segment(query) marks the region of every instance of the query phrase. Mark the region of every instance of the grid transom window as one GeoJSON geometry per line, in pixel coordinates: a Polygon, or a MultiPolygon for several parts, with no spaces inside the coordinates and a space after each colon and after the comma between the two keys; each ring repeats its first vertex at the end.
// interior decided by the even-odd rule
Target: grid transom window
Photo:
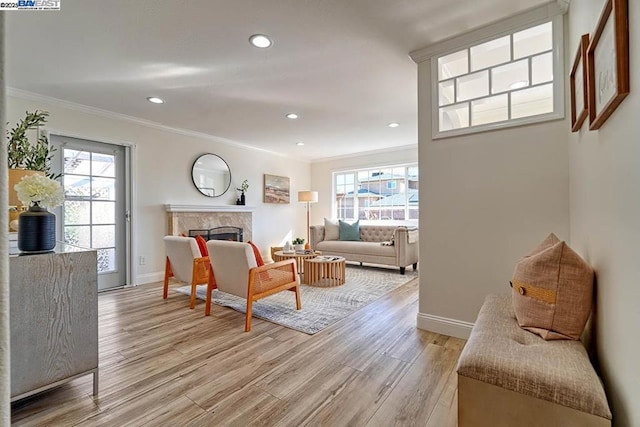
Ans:
{"type": "Polygon", "coordinates": [[[490,128],[520,124],[531,118],[543,120],[559,113],[560,105],[555,98],[561,97],[559,88],[554,87],[562,78],[554,79],[554,71],[562,64],[554,64],[554,51],[560,49],[558,40],[554,39],[554,33],[559,31],[554,21],[549,21],[435,58],[433,75],[438,77],[435,86],[434,109],[437,113],[434,123],[437,136],[478,131],[490,128]]]}
{"type": "Polygon", "coordinates": [[[334,214],[337,218],[347,220],[417,220],[419,211],[418,188],[419,181],[418,166],[414,164],[405,166],[396,166],[362,169],[338,172],[334,173],[334,214]]]}

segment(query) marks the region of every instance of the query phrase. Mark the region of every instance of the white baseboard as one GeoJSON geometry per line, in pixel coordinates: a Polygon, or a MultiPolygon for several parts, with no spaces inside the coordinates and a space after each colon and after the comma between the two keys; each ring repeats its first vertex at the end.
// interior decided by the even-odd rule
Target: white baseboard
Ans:
{"type": "Polygon", "coordinates": [[[156,282],[160,282],[164,280],[164,272],[156,272],[152,273],[142,274],[136,276],[136,280],[135,285],[139,285],[156,282]]]}
{"type": "Polygon", "coordinates": [[[472,328],[474,324],[473,323],[437,316],[419,312],[417,316],[417,326],[418,328],[441,334],[464,339],[468,339],[472,328]]]}

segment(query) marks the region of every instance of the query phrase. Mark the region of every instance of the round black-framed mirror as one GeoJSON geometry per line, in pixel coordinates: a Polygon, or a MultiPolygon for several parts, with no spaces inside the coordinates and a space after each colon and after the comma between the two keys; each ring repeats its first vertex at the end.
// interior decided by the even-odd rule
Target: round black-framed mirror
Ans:
{"type": "Polygon", "coordinates": [[[228,164],[223,158],[215,154],[207,153],[198,157],[194,162],[192,168],[192,181],[200,193],[208,197],[219,197],[227,192],[231,184],[231,172],[228,164]]]}

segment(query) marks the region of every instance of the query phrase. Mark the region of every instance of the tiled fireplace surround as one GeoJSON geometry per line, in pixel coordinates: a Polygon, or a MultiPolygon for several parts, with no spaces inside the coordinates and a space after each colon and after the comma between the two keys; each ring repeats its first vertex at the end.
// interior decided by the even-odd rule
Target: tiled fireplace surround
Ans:
{"type": "Polygon", "coordinates": [[[244,241],[252,240],[252,216],[255,209],[247,206],[225,205],[218,206],[204,205],[181,205],[167,204],[166,208],[168,223],[168,235],[179,235],[183,233],[187,235],[190,229],[209,229],[224,226],[229,226],[242,227],[243,231],[244,241]]]}

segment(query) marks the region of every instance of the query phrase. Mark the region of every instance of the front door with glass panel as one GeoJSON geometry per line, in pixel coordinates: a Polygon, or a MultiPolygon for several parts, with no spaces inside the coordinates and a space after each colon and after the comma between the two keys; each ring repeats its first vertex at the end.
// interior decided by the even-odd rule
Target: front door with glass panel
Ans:
{"type": "Polygon", "coordinates": [[[53,135],[51,141],[56,150],[53,161],[54,170],[58,169],[63,174],[62,178],[65,194],[65,201],[62,209],[58,232],[65,242],[82,247],[97,249],[98,264],[98,289],[102,290],[124,286],[127,280],[126,219],[126,152],[125,147],[121,146],[53,135]]]}

